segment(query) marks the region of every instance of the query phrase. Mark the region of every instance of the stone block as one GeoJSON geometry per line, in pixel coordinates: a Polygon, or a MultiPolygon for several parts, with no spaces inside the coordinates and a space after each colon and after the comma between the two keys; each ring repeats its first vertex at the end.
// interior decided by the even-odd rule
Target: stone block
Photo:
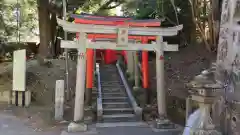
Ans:
{"type": "Polygon", "coordinates": [[[68,127],[68,132],[83,132],[87,131],[87,125],[83,123],[77,123],[73,122],[69,124],[68,127]]]}
{"type": "Polygon", "coordinates": [[[30,105],[31,101],[31,92],[29,91],[23,91],[25,92],[19,91],[21,92],[17,91],[2,91],[0,93],[0,102],[5,103],[13,104],[14,105],[28,107],[30,105]],[[11,94],[9,93],[11,92],[11,94]]]}

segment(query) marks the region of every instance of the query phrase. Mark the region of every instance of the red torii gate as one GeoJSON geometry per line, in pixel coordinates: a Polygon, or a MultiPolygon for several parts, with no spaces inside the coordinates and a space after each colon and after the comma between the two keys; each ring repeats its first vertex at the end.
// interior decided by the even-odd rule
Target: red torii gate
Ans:
{"type": "MultiPolygon", "coordinates": [[[[96,16],[88,14],[81,14],[79,15],[72,15],[73,18],[75,18],[74,22],[77,23],[85,24],[104,25],[113,25],[117,26],[118,25],[124,26],[139,27],[159,27],[162,23],[158,21],[160,20],[131,20],[133,19],[127,17],[109,16],[96,16]]],[[[86,88],[88,89],[92,89],[93,85],[93,72],[94,67],[93,62],[94,53],[93,49],[87,49],[87,69],[86,88]]],[[[148,52],[146,51],[142,51],[142,67],[143,81],[143,85],[142,87],[146,89],[148,88],[148,80],[149,82],[148,73],[148,52]]],[[[93,41],[98,38],[103,38],[116,39],[118,35],[114,34],[88,34],[88,39],[92,39],[93,41]]],[[[116,55],[116,51],[112,50],[105,50],[104,54],[105,56],[105,60],[107,60],[108,61],[104,63],[109,63],[115,61],[116,61],[117,57],[116,55]]],[[[150,40],[156,40],[156,36],[130,36],[127,38],[135,40],[140,40],[143,44],[147,43],[150,40]]],[[[122,53],[125,58],[125,59],[127,63],[126,55],[126,51],[122,51],[122,53]]]]}

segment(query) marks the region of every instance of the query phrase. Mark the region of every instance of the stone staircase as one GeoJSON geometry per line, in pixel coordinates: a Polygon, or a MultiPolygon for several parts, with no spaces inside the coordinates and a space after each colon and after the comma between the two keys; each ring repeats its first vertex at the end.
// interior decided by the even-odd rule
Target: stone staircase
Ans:
{"type": "Polygon", "coordinates": [[[137,121],[137,118],[134,112],[134,110],[130,102],[124,86],[119,76],[117,69],[115,65],[102,65],[101,67],[100,65],[101,76],[100,74],[102,93],[102,117],[101,122],[105,123],[108,122],[133,122],[137,121]]]}

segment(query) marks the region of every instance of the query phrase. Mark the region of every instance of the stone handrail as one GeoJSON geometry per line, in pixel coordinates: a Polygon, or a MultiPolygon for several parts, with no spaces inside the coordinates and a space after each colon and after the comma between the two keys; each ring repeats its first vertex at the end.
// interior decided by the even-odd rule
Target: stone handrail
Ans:
{"type": "Polygon", "coordinates": [[[97,114],[98,120],[101,120],[102,118],[103,113],[102,100],[102,93],[101,84],[100,75],[100,71],[99,67],[100,69],[98,62],[96,65],[96,71],[97,77],[98,87],[97,91],[98,90],[97,105],[97,114]]]}
{"type": "Polygon", "coordinates": [[[142,116],[142,108],[139,107],[133,95],[132,94],[131,90],[126,80],[123,72],[120,66],[119,61],[118,61],[116,65],[120,76],[126,90],[126,92],[128,96],[130,102],[132,106],[137,117],[139,117],[141,120],[142,116]]]}

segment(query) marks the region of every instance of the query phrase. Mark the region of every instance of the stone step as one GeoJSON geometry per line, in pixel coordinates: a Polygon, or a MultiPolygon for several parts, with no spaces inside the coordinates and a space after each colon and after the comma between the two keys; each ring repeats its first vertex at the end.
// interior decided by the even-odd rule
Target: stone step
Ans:
{"type": "Polygon", "coordinates": [[[120,94],[116,93],[118,94],[107,94],[109,95],[105,94],[106,95],[102,94],[103,99],[104,98],[113,98],[122,97],[126,97],[128,95],[124,94],[120,94]]]}
{"type": "Polygon", "coordinates": [[[114,118],[126,118],[135,117],[135,115],[133,114],[117,114],[113,115],[103,115],[103,119],[114,118]]]}
{"type": "Polygon", "coordinates": [[[136,118],[134,114],[115,114],[113,115],[103,115],[103,122],[131,122],[136,121],[136,118]]]}
{"type": "Polygon", "coordinates": [[[116,68],[114,69],[110,69],[104,68],[106,69],[101,68],[101,70],[100,68],[101,72],[116,73],[117,73],[117,69],[116,68]]]}
{"type": "Polygon", "coordinates": [[[108,87],[102,86],[102,90],[111,91],[120,91],[118,90],[122,91],[125,91],[124,87],[108,87]]]}
{"type": "Polygon", "coordinates": [[[148,128],[149,126],[147,123],[143,122],[108,122],[110,123],[106,122],[108,123],[96,123],[96,127],[99,128],[104,128],[115,127],[113,128],[118,127],[139,127],[148,128]]]}
{"type": "Polygon", "coordinates": [[[103,102],[123,102],[128,101],[128,98],[126,97],[103,97],[103,102]]]}
{"type": "Polygon", "coordinates": [[[124,91],[118,90],[102,90],[102,93],[120,93],[124,91]]]}
{"type": "MultiPolygon", "coordinates": [[[[102,95],[103,115],[103,121],[101,122],[134,122],[137,120],[133,110],[128,100],[127,94],[125,92],[125,88],[119,76],[115,65],[101,65],[100,69],[101,73],[101,81],[102,95]]],[[[97,95],[97,90],[96,93],[97,95]]]]}
{"type": "Polygon", "coordinates": [[[112,88],[110,87],[115,88],[124,88],[124,85],[118,84],[102,84],[102,86],[101,84],[102,88],[110,88],[108,87],[112,88]]]}
{"type": "Polygon", "coordinates": [[[106,88],[107,87],[102,87],[102,91],[106,91],[107,93],[107,91],[114,92],[121,91],[119,92],[124,92],[126,90],[123,88],[112,88],[108,87],[106,88]]]}
{"type": "MultiPolygon", "coordinates": [[[[115,95],[120,95],[118,96],[122,95],[126,95],[124,91],[126,91],[122,88],[112,88],[106,87],[108,88],[102,88],[102,92],[104,96],[104,94],[107,95],[111,95],[112,93],[113,97],[115,95]]],[[[98,94],[98,90],[96,89],[92,89],[92,94],[98,94]]]]}
{"type": "Polygon", "coordinates": [[[107,67],[106,68],[102,68],[100,69],[102,73],[103,72],[115,72],[116,74],[117,70],[115,66],[115,68],[111,68],[107,67]]]}
{"type": "Polygon", "coordinates": [[[110,82],[114,80],[115,81],[119,81],[117,82],[121,83],[121,81],[119,77],[113,77],[115,78],[111,77],[107,77],[107,75],[105,78],[101,78],[101,81],[104,82],[110,82]]]}
{"type": "MultiPolygon", "coordinates": [[[[101,81],[104,81],[102,79],[104,79],[109,80],[107,79],[111,78],[119,79],[119,76],[117,72],[109,72],[101,71],[101,77],[101,81]]],[[[111,79],[110,81],[112,81],[111,79]]]]}
{"type": "Polygon", "coordinates": [[[103,114],[105,115],[120,114],[134,114],[134,110],[131,108],[107,108],[103,109],[103,114]]]}
{"type": "Polygon", "coordinates": [[[128,102],[103,102],[103,109],[110,108],[129,108],[130,106],[128,102]]]}
{"type": "Polygon", "coordinates": [[[122,84],[101,84],[102,87],[107,87],[120,88],[124,88],[124,85],[122,84]]]}
{"type": "MultiPolygon", "coordinates": [[[[117,72],[101,71],[101,78],[103,79],[107,78],[105,79],[111,78],[115,78],[119,79],[119,76],[117,72]]],[[[112,81],[112,80],[111,79],[111,81],[112,81]]]]}
{"type": "Polygon", "coordinates": [[[109,70],[116,70],[116,66],[114,65],[115,66],[111,65],[104,65],[100,67],[102,68],[100,69],[109,70]]]}
{"type": "Polygon", "coordinates": [[[104,98],[105,97],[115,97],[124,96],[127,94],[124,92],[106,92],[106,91],[102,94],[104,98]]]}
{"type": "MultiPolygon", "coordinates": [[[[111,81],[113,80],[106,82],[108,83],[121,83],[120,79],[119,81],[111,81]]],[[[105,81],[101,81],[101,83],[105,83],[105,81]]]]}
{"type": "Polygon", "coordinates": [[[114,82],[107,82],[107,81],[100,84],[103,86],[124,86],[121,82],[117,82],[113,83],[114,82]]]}

